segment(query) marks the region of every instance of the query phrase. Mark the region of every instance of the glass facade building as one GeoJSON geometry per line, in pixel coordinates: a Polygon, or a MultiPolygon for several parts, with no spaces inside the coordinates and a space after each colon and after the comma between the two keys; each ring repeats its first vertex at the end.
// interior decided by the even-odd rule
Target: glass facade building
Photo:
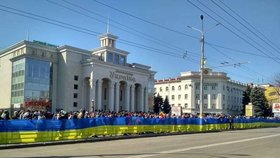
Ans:
{"type": "Polygon", "coordinates": [[[13,62],[12,86],[12,104],[21,104],[25,103],[29,101],[49,101],[51,100],[50,95],[50,91],[52,84],[52,63],[48,61],[45,61],[36,59],[28,58],[24,58],[13,62]]]}

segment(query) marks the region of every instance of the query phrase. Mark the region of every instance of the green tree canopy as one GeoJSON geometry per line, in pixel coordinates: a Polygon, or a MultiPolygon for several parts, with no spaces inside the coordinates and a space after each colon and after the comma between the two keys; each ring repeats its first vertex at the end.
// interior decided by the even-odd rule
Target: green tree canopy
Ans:
{"type": "Polygon", "coordinates": [[[247,109],[245,109],[247,104],[250,102],[251,102],[250,96],[251,94],[251,90],[252,90],[250,85],[247,85],[247,86],[244,92],[243,91],[242,105],[243,105],[242,114],[245,115],[245,110],[247,109]]]}
{"type": "Polygon", "coordinates": [[[170,106],[168,97],[166,97],[163,104],[162,111],[167,114],[170,112],[171,108],[171,106],[170,106]]]}
{"type": "Polygon", "coordinates": [[[266,116],[270,115],[271,111],[269,107],[269,105],[264,93],[264,89],[263,89],[259,87],[254,87],[251,91],[250,99],[252,104],[253,104],[254,112],[255,115],[258,116],[266,116]]]}
{"type": "Polygon", "coordinates": [[[158,93],[157,96],[154,97],[154,105],[153,110],[155,113],[159,113],[161,108],[161,105],[163,105],[163,99],[158,93]]]}

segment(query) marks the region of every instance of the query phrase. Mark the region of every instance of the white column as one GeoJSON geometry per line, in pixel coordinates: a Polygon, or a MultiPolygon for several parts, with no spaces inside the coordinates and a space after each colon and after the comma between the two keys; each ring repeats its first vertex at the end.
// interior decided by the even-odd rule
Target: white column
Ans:
{"type": "Polygon", "coordinates": [[[97,85],[97,103],[96,101],[97,105],[97,110],[101,110],[102,98],[102,79],[99,79],[97,85]]]}
{"type": "Polygon", "coordinates": [[[112,81],[110,81],[109,86],[109,99],[108,97],[109,101],[109,109],[110,111],[114,111],[114,82],[112,81]]]}
{"type": "MultiPolygon", "coordinates": [[[[209,93],[207,97],[208,99],[208,104],[207,102],[208,106],[207,104],[208,109],[211,109],[212,107],[212,102],[211,95],[209,93]]],[[[213,95],[213,94],[212,93],[212,95],[213,95]]]]}
{"type": "Polygon", "coordinates": [[[135,110],[135,85],[133,85],[135,84],[131,85],[131,112],[134,112],[135,110]]]}
{"type": "Polygon", "coordinates": [[[146,86],[144,93],[145,94],[144,101],[144,107],[145,105],[144,111],[147,112],[149,111],[148,102],[148,89],[146,86]]]}
{"type": "Polygon", "coordinates": [[[116,82],[116,93],[115,100],[116,98],[115,107],[116,112],[120,111],[119,110],[119,102],[120,98],[119,94],[120,90],[120,83],[118,82],[116,82]]]}
{"type": "Polygon", "coordinates": [[[139,105],[137,106],[140,106],[140,111],[142,111],[143,113],[144,109],[144,88],[141,84],[140,88],[139,99],[139,105]]]}
{"type": "Polygon", "coordinates": [[[89,103],[89,108],[90,106],[89,110],[93,110],[93,112],[96,108],[94,104],[95,104],[95,99],[96,101],[95,96],[95,88],[96,80],[93,79],[93,73],[92,73],[90,78],[89,80],[90,86],[90,90],[89,94],[90,92],[89,103]]]}
{"type": "Polygon", "coordinates": [[[129,106],[130,102],[130,85],[128,84],[126,84],[125,93],[125,106],[124,110],[125,110],[129,111],[130,109],[129,108],[130,104],[129,106]]]}

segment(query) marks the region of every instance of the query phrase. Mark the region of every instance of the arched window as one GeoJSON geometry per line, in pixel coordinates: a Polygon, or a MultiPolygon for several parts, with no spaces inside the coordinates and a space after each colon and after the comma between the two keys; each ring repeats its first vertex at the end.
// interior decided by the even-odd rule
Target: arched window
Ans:
{"type": "Polygon", "coordinates": [[[185,86],[185,90],[188,89],[188,85],[186,83],[185,86]]]}
{"type": "Polygon", "coordinates": [[[174,85],[173,87],[172,85],[172,91],[176,90],[175,89],[174,85]]]}
{"type": "Polygon", "coordinates": [[[179,84],[178,89],[179,90],[181,90],[181,86],[179,84]]]}

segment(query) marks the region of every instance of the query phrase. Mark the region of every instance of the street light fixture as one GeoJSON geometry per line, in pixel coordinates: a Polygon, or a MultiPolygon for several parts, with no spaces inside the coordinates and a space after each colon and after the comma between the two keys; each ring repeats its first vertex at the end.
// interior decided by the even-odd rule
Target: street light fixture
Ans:
{"type": "Polygon", "coordinates": [[[199,117],[202,118],[203,116],[203,110],[204,100],[203,96],[204,90],[203,92],[204,77],[205,61],[204,44],[204,30],[203,17],[204,19],[203,15],[200,15],[200,18],[202,22],[202,29],[200,30],[196,28],[188,26],[186,26],[192,29],[201,33],[201,54],[200,71],[200,102],[199,100],[200,108],[200,113],[199,117]]]}

